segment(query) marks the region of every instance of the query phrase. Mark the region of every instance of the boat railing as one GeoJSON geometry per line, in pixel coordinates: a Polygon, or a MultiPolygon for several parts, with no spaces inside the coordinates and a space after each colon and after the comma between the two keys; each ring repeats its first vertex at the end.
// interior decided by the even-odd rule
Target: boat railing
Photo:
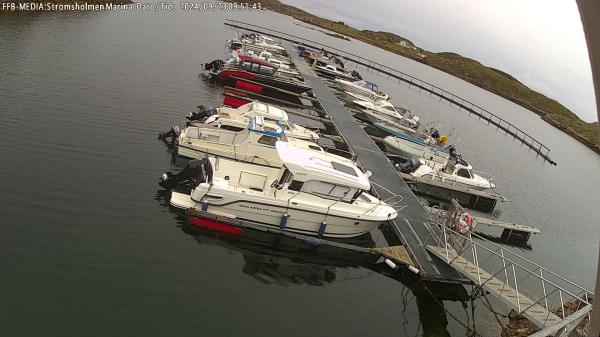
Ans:
{"type": "MultiPolygon", "coordinates": [[[[475,294],[488,291],[502,299],[519,314],[526,317],[539,327],[546,329],[560,329],[570,322],[575,322],[569,327],[573,329],[586,315],[589,320],[594,297],[592,291],[538,264],[506,247],[500,245],[472,231],[464,231],[457,226],[461,215],[467,211],[453,199],[453,210],[445,213],[445,216],[437,220],[431,219],[429,236],[422,239],[427,248],[449,264],[469,277],[476,287],[475,294]]],[[[542,335],[554,335],[554,332],[542,335]]]]}

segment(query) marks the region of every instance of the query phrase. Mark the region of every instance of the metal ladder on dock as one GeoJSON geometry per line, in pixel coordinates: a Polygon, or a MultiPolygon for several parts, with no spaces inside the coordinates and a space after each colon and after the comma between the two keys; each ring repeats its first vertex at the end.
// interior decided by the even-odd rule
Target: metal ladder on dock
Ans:
{"type": "Polygon", "coordinates": [[[591,299],[593,292],[551,271],[536,263],[486,239],[472,232],[461,233],[445,225],[440,225],[436,237],[443,242],[443,246],[433,245],[428,245],[427,250],[444,261],[471,280],[474,285],[488,292],[501,300],[519,314],[530,320],[544,335],[565,336],[576,327],[583,318],[590,315],[592,304],[591,299]]]}

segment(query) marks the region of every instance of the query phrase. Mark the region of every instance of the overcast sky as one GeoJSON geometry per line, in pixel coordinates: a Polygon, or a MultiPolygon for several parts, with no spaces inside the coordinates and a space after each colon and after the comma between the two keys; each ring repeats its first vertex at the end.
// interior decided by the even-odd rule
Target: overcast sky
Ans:
{"type": "Polygon", "coordinates": [[[584,34],[575,0],[359,0],[330,1],[320,0],[283,0],[284,3],[291,4],[323,17],[343,21],[355,28],[390,31],[409,39],[418,46],[431,51],[451,51],[477,60],[486,65],[500,69],[514,76],[527,85],[557,100],[588,122],[597,120],[595,101],[591,71],[584,34]]]}

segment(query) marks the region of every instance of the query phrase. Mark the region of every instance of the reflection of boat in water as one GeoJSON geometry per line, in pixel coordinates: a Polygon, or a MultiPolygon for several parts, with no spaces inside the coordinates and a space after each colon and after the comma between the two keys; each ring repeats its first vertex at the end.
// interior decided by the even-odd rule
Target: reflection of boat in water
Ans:
{"type": "MultiPolygon", "coordinates": [[[[265,284],[292,285],[306,284],[316,286],[320,286],[337,281],[337,268],[368,266],[373,265],[379,260],[379,256],[370,253],[353,251],[325,245],[317,246],[294,238],[246,228],[241,235],[229,234],[201,227],[197,227],[186,222],[182,227],[185,233],[193,236],[202,245],[214,245],[239,252],[243,255],[244,263],[242,271],[265,284]]],[[[354,242],[365,245],[374,245],[370,235],[366,235],[356,239],[354,242]]]]}

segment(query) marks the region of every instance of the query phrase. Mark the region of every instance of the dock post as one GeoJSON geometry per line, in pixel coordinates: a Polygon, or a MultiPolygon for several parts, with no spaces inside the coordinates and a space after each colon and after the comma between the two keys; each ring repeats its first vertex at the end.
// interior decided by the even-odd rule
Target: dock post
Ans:
{"type": "Polygon", "coordinates": [[[202,211],[206,212],[208,208],[208,200],[206,197],[202,199],[202,205],[201,207],[202,211]]]}

